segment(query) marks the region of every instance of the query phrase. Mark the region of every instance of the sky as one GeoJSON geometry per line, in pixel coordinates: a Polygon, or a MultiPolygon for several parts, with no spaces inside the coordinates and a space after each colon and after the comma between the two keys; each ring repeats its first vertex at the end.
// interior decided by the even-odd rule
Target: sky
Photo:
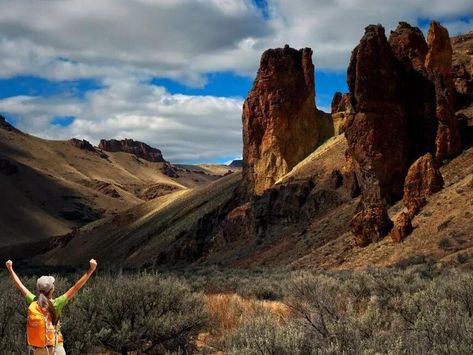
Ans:
{"type": "Polygon", "coordinates": [[[288,45],[295,48],[312,47],[316,75],[316,103],[318,108],[329,111],[334,91],[347,92],[346,71],[351,51],[358,43],[367,25],[381,23],[388,33],[402,20],[418,26],[426,33],[430,20],[439,20],[453,35],[473,30],[473,0],[183,0],[1,0],[0,8],[0,113],[23,131],[48,139],[82,138],[96,145],[101,138],[131,138],[145,142],[162,150],[164,157],[174,163],[223,163],[242,156],[241,112],[243,101],[251,88],[263,50],[288,45]]]}

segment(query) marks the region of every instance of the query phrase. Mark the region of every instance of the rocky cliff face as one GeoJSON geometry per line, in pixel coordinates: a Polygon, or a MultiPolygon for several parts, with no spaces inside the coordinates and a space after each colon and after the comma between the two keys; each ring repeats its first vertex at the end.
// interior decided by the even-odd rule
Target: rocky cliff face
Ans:
{"type": "Polygon", "coordinates": [[[118,140],[113,139],[109,140],[102,139],[98,147],[104,151],[113,152],[123,152],[133,154],[138,157],[148,161],[155,162],[165,162],[165,161],[160,150],[152,147],[144,143],[130,139],[118,140]]]}
{"type": "Polygon", "coordinates": [[[317,120],[320,115],[317,111],[315,105],[314,70],[311,57],[313,51],[308,48],[296,50],[288,46],[281,48],[268,50],[263,53],[257,75],[253,87],[243,105],[243,140],[244,148],[243,185],[246,195],[260,195],[315,149],[319,141],[320,134],[317,120]]]}

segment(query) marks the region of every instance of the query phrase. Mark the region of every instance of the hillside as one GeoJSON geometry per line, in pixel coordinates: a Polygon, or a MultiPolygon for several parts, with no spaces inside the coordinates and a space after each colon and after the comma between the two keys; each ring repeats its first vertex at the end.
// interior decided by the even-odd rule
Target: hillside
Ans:
{"type": "Polygon", "coordinates": [[[0,204],[0,222],[2,226],[0,233],[0,246],[65,234],[75,228],[106,216],[110,216],[143,202],[172,192],[206,184],[220,177],[211,173],[201,173],[187,169],[173,167],[169,163],[151,162],[123,152],[106,152],[90,147],[81,148],[72,141],[51,141],[38,138],[21,132],[8,125],[1,117],[0,126],[0,186],[2,186],[2,200],[0,204]]]}

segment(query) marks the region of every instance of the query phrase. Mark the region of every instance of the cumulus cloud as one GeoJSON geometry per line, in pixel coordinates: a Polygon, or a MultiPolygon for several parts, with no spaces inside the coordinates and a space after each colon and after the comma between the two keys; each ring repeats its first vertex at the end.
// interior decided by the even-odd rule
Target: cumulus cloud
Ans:
{"type": "Polygon", "coordinates": [[[40,75],[55,80],[101,76],[106,77],[127,74],[149,76],[164,76],[198,86],[205,85],[205,73],[224,70],[250,75],[256,70],[260,54],[266,48],[290,44],[296,47],[310,46],[315,50],[317,66],[326,69],[344,69],[350,52],[361,36],[365,25],[372,23],[382,23],[390,30],[402,19],[416,24],[418,18],[437,18],[447,21],[453,32],[465,30],[472,24],[458,19],[473,16],[473,2],[469,0],[406,0],[388,1],[366,0],[267,0],[268,16],[264,17],[261,10],[250,0],[76,0],[63,1],[5,0],[0,3],[0,53],[2,60],[0,75],[4,77],[22,74],[40,75]]]}
{"type": "Polygon", "coordinates": [[[0,100],[0,111],[6,111],[16,116],[18,127],[39,136],[51,139],[61,139],[75,137],[86,139],[95,144],[102,138],[131,138],[143,141],[162,150],[165,158],[174,162],[197,161],[213,161],[221,157],[241,154],[241,100],[232,98],[222,98],[206,96],[171,95],[163,88],[137,81],[131,78],[106,80],[104,88],[88,93],[84,99],[76,99],[68,97],[46,97],[18,96],[0,100]],[[54,116],[72,116],[76,119],[67,127],[52,124],[54,116]]]}

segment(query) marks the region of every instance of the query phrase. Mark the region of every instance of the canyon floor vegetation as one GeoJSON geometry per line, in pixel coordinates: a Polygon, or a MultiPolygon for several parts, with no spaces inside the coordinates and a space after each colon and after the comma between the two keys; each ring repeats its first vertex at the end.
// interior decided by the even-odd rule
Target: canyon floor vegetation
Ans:
{"type": "MultiPolygon", "coordinates": [[[[231,270],[212,267],[204,267],[134,273],[130,272],[101,272],[67,307],[62,322],[67,354],[342,354],[464,354],[473,352],[473,276],[469,270],[442,269],[424,260],[414,260],[405,265],[379,270],[349,271],[300,271],[256,269],[252,270],[231,270]]],[[[0,286],[0,350],[1,354],[22,353],[26,350],[25,337],[26,305],[2,271],[0,286]]],[[[69,273],[59,275],[58,292],[64,290],[76,275],[69,273]]],[[[25,277],[26,283],[33,290],[35,275],[25,277]]]]}

